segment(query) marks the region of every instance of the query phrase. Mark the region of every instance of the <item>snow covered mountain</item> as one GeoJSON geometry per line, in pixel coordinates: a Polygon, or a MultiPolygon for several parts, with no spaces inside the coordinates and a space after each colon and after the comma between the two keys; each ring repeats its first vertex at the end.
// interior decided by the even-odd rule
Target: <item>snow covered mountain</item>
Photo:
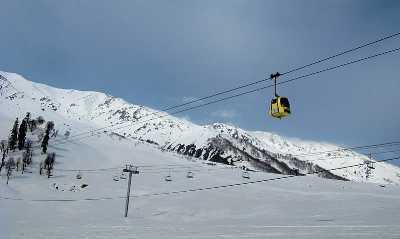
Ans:
{"type": "MultiPolygon", "coordinates": [[[[173,151],[183,155],[199,159],[245,167],[249,169],[283,174],[300,175],[322,170],[363,163],[370,158],[354,151],[342,150],[336,145],[285,138],[271,133],[246,131],[239,128],[219,123],[201,126],[190,122],[144,106],[131,104],[119,98],[97,92],[60,89],[29,81],[17,74],[4,72],[0,72],[0,115],[4,118],[11,120],[18,116],[22,116],[27,112],[31,112],[35,117],[40,115],[49,120],[53,120],[61,134],[69,131],[72,136],[91,130],[94,132],[81,135],[81,137],[99,133],[115,133],[124,138],[129,138],[149,143],[154,145],[163,151],[173,151]],[[320,154],[315,154],[315,152],[327,152],[320,154]]],[[[375,165],[375,169],[369,172],[366,165],[332,171],[322,171],[319,176],[329,178],[361,182],[388,183],[400,184],[400,169],[390,164],[380,163],[375,165]]],[[[10,129],[1,123],[0,133],[4,135],[10,129]]],[[[11,128],[11,123],[6,126],[11,128]]]]}

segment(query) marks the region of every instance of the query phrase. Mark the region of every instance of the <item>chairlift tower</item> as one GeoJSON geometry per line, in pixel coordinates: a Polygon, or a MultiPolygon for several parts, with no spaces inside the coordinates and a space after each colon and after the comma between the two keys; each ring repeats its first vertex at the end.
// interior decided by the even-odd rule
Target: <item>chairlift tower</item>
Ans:
{"type": "Polygon", "coordinates": [[[125,215],[123,216],[127,217],[128,215],[129,204],[130,194],[131,182],[132,178],[132,174],[139,174],[138,167],[136,167],[132,165],[126,165],[125,169],[123,169],[123,172],[129,173],[129,177],[128,184],[126,200],[125,209],[125,215]]]}
{"type": "Polygon", "coordinates": [[[374,164],[374,162],[372,160],[372,155],[373,154],[369,153],[369,159],[366,163],[366,179],[368,179],[371,175],[372,170],[374,170],[375,169],[374,164]]]}

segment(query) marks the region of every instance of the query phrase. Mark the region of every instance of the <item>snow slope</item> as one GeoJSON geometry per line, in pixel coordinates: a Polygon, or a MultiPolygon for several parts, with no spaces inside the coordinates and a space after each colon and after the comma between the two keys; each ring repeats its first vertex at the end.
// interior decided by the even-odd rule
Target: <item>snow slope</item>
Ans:
{"type": "MultiPolygon", "coordinates": [[[[288,155],[304,154],[296,157],[305,162],[317,160],[319,166],[326,162],[326,167],[338,165],[349,165],[364,160],[364,156],[351,151],[337,152],[333,155],[304,155],[308,153],[338,149],[335,145],[283,138],[277,135],[263,132],[249,132],[222,124],[201,126],[170,116],[152,122],[143,129],[143,124],[133,125],[136,121],[150,113],[158,116],[164,114],[142,106],[132,105],[101,93],[57,89],[28,81],[17,75],[1,72],[11,83],[0,89],[0,135],[7,135],[15,116],[23,117],[26,111],[31,111],[34,116],[43,115],[46,120],[54,120],[60,132],[58,138],[50,140],[49,151],[57,154],[54,176],[50,178],[38,175],[38,163],[45,157],[38,152],[34,152],[33,163],[23,175],[15,171],[6,186],[4,171],[0,175],[0,239],[50,238],[208,238],[400,238],[400,188],[392,183],[384,187],[377,184],[325,179],[315,176],[280,178],[284,175],[259,171],[250,172],[250,179],[243,178],[240,166],[257,167],[246,160],[238,160],[247,152],[248,159],[263,157],[261,149],[265,149],[265,155],[271,154],[289,165],[293,158],[288,155]],[[224,152],[219,156],[234,158],[236,166],[221,164],[209,164],[209,160],[202,160],[173,149],[180,144],[194,144],[197,148],[223,146],[224,152]],[[114,134],[109,130],[88,139],[71,138],[62,144],[54,143],[69,129],[72,134],[118,122],[125,122],[129,119],[133,123],[114,134]],[[126,162],[139,166],[140,174],[133,177],[129,218],[123,217],[127,180],[121,177],[121,171],[126,162]],[[194,172],[194,179],[186,178],[188,171],[194,172]],[[166,175],[172,175],[171,183],[164,180],[166,175]],[[83,179],[75,178],[79,170],[83,179]],[[252,183],[260,180],[270,180],[264,182],[252,183]]],[[[385,182],[384,177],[396,182],[394,174],[398,172],[397,168],[388,164],[377,164],[377,169],[370,182],[385,182]]],[[[356,181],[363,181],[362,176],[354,177],[356,181]]],[[[265,163],[277,163],[271,159],[265,163]]],[[[17,150],[13,157],[19,157],[17,150]]]]}
{"type": "Polygon", "coordinates": [[[252,172],[249,179],[241,178],[241,169],[222,165],[209,165],[199,160],[188,160],[184,157],[172,152],[161,152],[155,145],[133,142],[135,140],[101,135],[89,143],[72,141],[61,146],[50,146],[50,151],[55,151],[58,156],[53,178],[48,179],[38,174],[37,163],[42,155],[34,154],[34,164],[29,170],[33,173],[14,173],[9,185],[4,184],[4,174],[0,183],[0,237],[6,239],[37,238],[116,238],[308,238],[398,238],[400,234],[399,218],[400,196],[400,187],[392,185],[381,187],[377,185],[324,179],[315,176],[297,177],[239,186],[216,189],[158,195],[152,193],[165,193],[276,178],[281,175],[259,172],[252,172]],[[114,182],[113,178],[121,174],[122,165],[128,161],[139,166],[140,174],[133,177],[132,195],[128,218],[123,217],[124,203],[127,181],[123,179],[114,182]],[[185,178],[188,170],[194,171],[194,179],[185,178]],[[76,179],[77,169],[82,170],[83,179],[76,179]],[[163,178],[170,173],[174,181],[166,182],[163,178]],[[98,171],[83,171],[96,168],[104,170],[98,171]],[[85,189],[79,187],[83,184],[88,184],[85,189]]]}
{"type": "MultiPolygon", "coordinates": [[[[55,121],[60,132],[70,131],[72,135],[90,130],[111,126],[115,127],[106,130],[115,132],[125,137],[155,144],[164,150],[176,152],[196,158],[248,167],[252,169],[285,174],[306,174],[321,169],[328,169],[363,163],[369,159],[364,155],[351,151],[346,150],[332,153],[309,155],[313,153],[342,149],[336,145],[286,138],[278,135],[265,132],[251,132],[223,124],[216,124],[200,126],[190,122],[144,106],[131,104],[119,98],[96,92],[59,89],[29,81],[17,74],[4,72],[0,72],[3,77],[0,81],[0,104],[2,116],[11,119],[18,115],[23,116],[28,110],[35,115],[43,115],[46,119],[55,121]]],[[[323,177],[352,180],[360,182],[387,183],[400,184],[400,169],[390,164],[381,163],[376,165],[376,169],[367,177],[365,165],[355,168],[338,170],[328,175],[319,174],[323,177]]],[[[13,122],[8,122],[7,130],[13,122]]]]}

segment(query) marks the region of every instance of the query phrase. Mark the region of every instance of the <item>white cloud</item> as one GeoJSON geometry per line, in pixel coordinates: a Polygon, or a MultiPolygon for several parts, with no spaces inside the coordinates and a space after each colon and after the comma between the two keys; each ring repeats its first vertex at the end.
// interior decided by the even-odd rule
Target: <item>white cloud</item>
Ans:
{"type": "Polygon", "coordinates": [[[236,111],[234,110],[217,110],[219,111],[215,111],[211,113],[212,116],[225,119],[232,119],[236,117],[238,115],[236,111]]]}
{"type": "Polygon", "coordinates": [[[187,121],[192,122],[192,121],[189,115],[184,115],[180,117],[182,119],[187,121]]]}

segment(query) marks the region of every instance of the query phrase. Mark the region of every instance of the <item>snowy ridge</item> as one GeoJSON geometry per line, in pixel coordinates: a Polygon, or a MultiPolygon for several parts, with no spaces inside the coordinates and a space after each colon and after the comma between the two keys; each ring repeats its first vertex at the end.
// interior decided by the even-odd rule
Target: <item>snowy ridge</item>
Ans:
{"type": "MultiPolygon", "coordinates": [[[[196,158],[246,167],[252,169],[276,173],[291,174],[304,174],[309,173],[316,169],[327,169],[362,163],[368,160],[367,156],[349,150],[315,155],[306,155],[311,153],[337,150],[341,148],[332,144],[313,142],[287,138],[271,133],[246,131],[239,128],[219,123],[202,126],[194,124],[190,122],[144,106],[131,104],[119,98],[97,92],[60,89],[29,81],[17,74],[4,72],[0,72],[2,76],[0,84],[0,114],[7,118],[12,119],[29,111],[35,116],[42,115],[47,119],[55,121],[58,129],[62,131],[70,131],[72,135],[94,129],[115,125],[116,130],[106,129],[115,132],[124,137],[146,142],[156,145],[162,150],[173,151],[196,158]]],[[[390,164],[378,163],[370,175],[366,175],[366,166],[338,170],[330,174],[320,174],[321,177],[344,179],[360,182],[385,183],[400,184],[400,169],[390,164]]],[[[10,129],[2,128],[0,133],[4,133],[10,129]]]]}

